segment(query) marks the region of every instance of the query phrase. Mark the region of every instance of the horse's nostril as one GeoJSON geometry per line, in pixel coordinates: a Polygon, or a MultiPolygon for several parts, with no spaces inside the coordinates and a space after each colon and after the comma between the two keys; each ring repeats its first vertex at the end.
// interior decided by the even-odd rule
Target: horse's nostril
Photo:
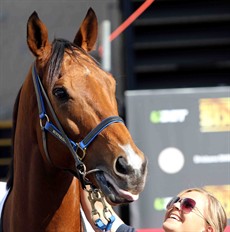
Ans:
{"type": "Polygon", "coordinates": [[[125,175],[129,173],[130,168],[128,164],[127,163],[126,159],[123,157],[118,157],[117,161],[116,162],[116,171],[122,174],[126,174],[125,175]]]}

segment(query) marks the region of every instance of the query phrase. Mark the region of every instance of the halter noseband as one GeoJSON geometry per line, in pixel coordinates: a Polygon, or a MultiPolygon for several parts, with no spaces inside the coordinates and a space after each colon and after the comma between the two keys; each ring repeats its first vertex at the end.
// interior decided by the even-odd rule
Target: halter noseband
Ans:
{"type": "Polygon", "coordinates": [[[100,132],[113,123],[124,123],[122,118],[118,116],[112,116],[105,119],[92,130],[88,133],[84,139],[78,143],[73,141],[67,137],[55,113],[48,97],[46,93],[39,77],[36,70],[35,63],[32,68],[32,73],[33,81],[37,99],[39,114],[40,122],[41,130],[42,128],[43,144],[44,150],[48,161],[52,164],[52,162],[48,153],[46,142],[46,130],[63,143],[67,145],[75,161],[75,166],[77,170],[76,174],[82,185],[83,189],[85,189],[85,185],[90,183],[85,177],[86,173],[85,166],[82,160],[85,157],[87,148],[97,136],[100,132]],[[57,127],[49,121],[49,117],[46,113],[45,107],[43,99],[43,95],[49,108],[57,127]],[[80,157],[77,153],[78,149],[82,150],[84,156],[80,157]]]}

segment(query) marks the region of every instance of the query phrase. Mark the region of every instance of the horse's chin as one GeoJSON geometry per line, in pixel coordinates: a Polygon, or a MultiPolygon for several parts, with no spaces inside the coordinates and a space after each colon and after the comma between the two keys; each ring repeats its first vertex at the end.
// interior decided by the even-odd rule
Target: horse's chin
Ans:
{"type": "Polygon", "coordinates": [[[102,171],[95,173],[96,180],[99,187],[105,196],[108,203],[113,204],[111,205],[125,204],[130,203],[138,199],[139,195],[134,195],[127,191],[120,189],[112,180],[107,174],[102,171]]]}

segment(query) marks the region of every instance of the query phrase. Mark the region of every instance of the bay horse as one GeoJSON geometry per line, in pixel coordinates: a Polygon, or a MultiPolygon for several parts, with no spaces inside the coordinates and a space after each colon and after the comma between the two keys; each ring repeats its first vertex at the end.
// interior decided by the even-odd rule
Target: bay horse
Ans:
{"type": "Polygon", "coordinates": [[[60,231],[83,231],[80,213],[80,188],[86,189],[86,185],[90,185],[94,189],[99,189],[109,204],[113,205],[129,203],[137,199],[145,184],[147,169],[147,164],[145,156],[137,147],[123,121],[119,116],[115,94],[115,80],[112,75],[102,70],[97,62],[88,53],[94,48],[97,38],[98,27],[97,18],[94,11],[90,7],[72,43],[63,39],[55,39],[50,43],[48,37],[48,30],[35,11],[27,21],[27,44],[35,59],[21,88],[15,103],[13,118],[14,123],[13,144],[13,174],[8,182],[9,193],[4,206],[2,216],[2,226],[3,232],[30,232],[45,231],[49,232],[60,231]]]}

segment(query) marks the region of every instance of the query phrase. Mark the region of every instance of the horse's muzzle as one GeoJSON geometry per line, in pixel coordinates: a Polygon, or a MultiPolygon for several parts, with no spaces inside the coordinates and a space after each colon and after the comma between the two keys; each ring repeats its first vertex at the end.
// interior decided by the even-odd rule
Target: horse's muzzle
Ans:
{"type": "Polygon", "coordinates": [[[97,183],[107,199],[110,203],[114,204],[118,204],[129,203],[134,201],[138,199],[141,191],[142,193],[145,183],[146,176],[147,170],[147,160],[142,164],[141,168],[137,170],[132,167],[122,158],[118,158],[115,165],[116,171],[116,175],[112,176],[107,172],[103,171],[97,172],[95,176],[97,183]]]}

